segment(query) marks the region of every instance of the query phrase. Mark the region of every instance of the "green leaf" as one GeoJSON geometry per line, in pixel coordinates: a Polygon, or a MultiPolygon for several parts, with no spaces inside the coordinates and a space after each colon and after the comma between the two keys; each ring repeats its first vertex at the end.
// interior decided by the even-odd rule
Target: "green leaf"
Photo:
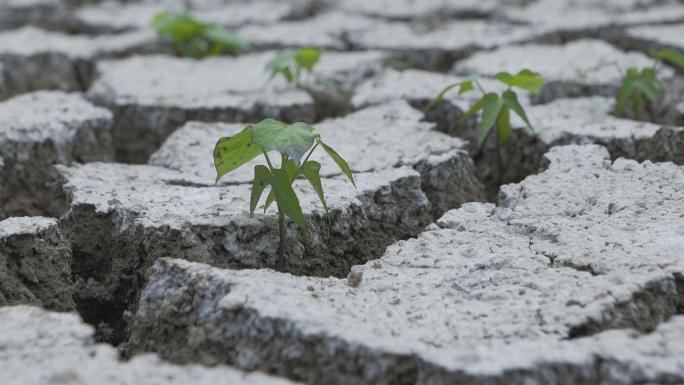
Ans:
{"type": "Polygon", "coordinates": [[[294,61],[294,59],[297,53],[295,50],[289,49],[287,50],[283,50],[278,52],[266,65],[266,69],[274,74],[278,73],[278,72],[290,62],[294,61]]]}
{"type": "Polygon", "coordinates": [[[271,176],[271,173],[267,166],[261,165],[257,165],[254,169],[254,177],[250,200],[250,213],[252,216],[254,212],[260,198],[265,188],[268,184],[268,181],[271,176]]]}
{"type": "Polygon", "coordinates": [[[510,73],[504,72],[497,73],[494,77],[510,87],[519,87],[535,94],[539,94],[544,83],[543,77],[539,74],[523,68],[517,75],[511,75],[510,73]]]}
{"type": "Polygon", "coordinates": [[[248,42],[242,38],[236,33],[230,30],[223,28],[212,26],[205,31],[205,35],[208,40],[215,43],[219,43],[223,51],[224,51],[231,55],[237,55],[241,52],[245,51],[249,46],[248,42]]]}
{"type": "Polygon", "coordinates": [[[479,128],[478,133],[478,147],[482,146],[489,132],[496,122],[499,113],[503,104],[503,100],[495,93],[488,93],[483,98],[484,102],[484,106],[479,128]]]}
{"type": "Polygon", "coordinates": [[[252,143],[252,126],[247,126],[239,133],[232,137],[223,137],[218,140],[213,151],[214,163],[217,174],[216,181],[225,175],[253,159],[263,152],[259,146],[252,143]]]}
{"type": "Polygon", "coordinates": [[[321,52],[319,49],[313,48],[301,48],[295,55],[294,59],[298,67],[303,69],[309,72],[312,72],[313,68],[320,58],[321,52]]]}
{"type": "Polygon", "coordinates": [[[456,83],[448,85],[441,91],[426,105],[425,110],[428,111],[435,107],[438,104],[444,100],[444,97],[446,93],[455,87],[459,85],[459,83],[456,83]]]}
{"type": "Polygon", "coordinates": [[[517,95],[514,91],[510,90],[505,90],[502,95],[503,100],[508,108],[509,108],[519,116],[527,125],[531,129],[533,128],[523,108],[518,101],[517,95]]]}
{"type": "Polygon", "coordinates": [[[505,145],[508,143],[512,134],[512,131],[510,123],[510,109],[507,105],[503,105],[501,109],[496,121],[497,129],[497,137],[500,144],[505,145]]]}
{"type": "Polygon", "coordinates": [[[618,117],[623,116],[625,108],[632,94],[634,87],[635,79],[628,75],[623,78],[621,85],[618,91],[614,115],[618,117]]]}
{"type": "Polygon", "coordinates": [[[166,12],[159,13],[153,18],[152,25],[161,36],[168,38],[175,42],[183,42],[193,38],[200,37],[208,26],[205,24],[197,21],[186,13],[182,13],[174,14],[166,12]]]}
{"type": "Polygon", "coordinates": [[[322,146],[324,150],[330,157],[338,166],[344,174],[356,188],[355,182],[353,178],[352,172],[349,166],[345,160],[332,148],[324,143],[319,137],[317,142],[322,146]]]}
{"type": "Polygon", "coordinates": [[[325,199],[322,185],[320,177],[320,172],[321,166],[318,162],[309,160],[302,165],[301,171],[303,175],[307,178],[313,188],[316,192],[327,214],[328,208],[325,199]]]}
{"type": "Polygon", "coordinates": [[[285,123],[268,118],[253,126],[252,135],[252,143],[265,149],[272,150],[287,154],[295,163],[299,164],[300,159],[310,148],[313,145],[315,134],[313,127],[305,123],[300,122],[289,125],[285,123]]]}
{"type": "Polygon", "coordinates": [[[658,58],[679,68],[680,69],[684,69],[684,55],[676,51],[664,48],[657,51],[652,51],[648,54],[655,58],[658,58]]]}
{"type": "Polygon", "coordinates": [[[268,179],[267,177],[268,184],[270,184],[279,209],[283,211],[285,215],[294,221],[301,229],[305,230],[307,227],[305,219],[298,199],[290,183],[289,177],[284,170],[276,169],[268,179]]]}
{"type": "Polygon", "coordinates": [[[460,95],[470,90],[474,89],[473,83],[472,79],[467,81],[465,81],[448,85],[429,102],[425,109],[428,111],[435,107],[439,103],[443,101],[445,94],[455,87],[459,86],[459,95],[460,95]]]}
{"type": "Polygon", "coordinates": [[[473,116],[480,110],[485,107],[484,106],[486,101],[484,97],[480,99],[463,114],[456,122],[457,125],[461,124],[465,122],[473,116]]]}

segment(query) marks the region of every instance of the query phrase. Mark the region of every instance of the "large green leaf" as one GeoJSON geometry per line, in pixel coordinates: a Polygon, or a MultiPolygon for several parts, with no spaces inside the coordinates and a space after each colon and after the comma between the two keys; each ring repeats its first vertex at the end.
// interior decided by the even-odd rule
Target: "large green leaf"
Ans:
{"type": "Polygon", "coordinates": [[[651,51],[650,54],[653,57],[661,59],[670,64],[681,69],[684,69],[684,55],[676,51],[664,48],[657,51],[651,51]]]}
{"type": "Polygon", "coordinates": [[[511,75],[510,73],[504,72],[497,73],[494,77],[510,87],[517,87],[526,90],[535,94],[539,93],[544,83],[543,77],[539,74],[523,68],[517,75],[511,75]]]}
{"type": "Polygon", "coordinates": [[[324,143],[319,137],[318,142],[324,150],[328,155],[338,166],[344,174],[356,188],[355,182],[353,178],[352,172],[349,166],[345,160],[332,148],[324,143]]]}
{"type": "Polygon", "coordinates": [[[482,146],[491,129],[495,124],[500,111],[503,105],[503,100],[495,93],[488,93],[483,97],[484,103],[483,111],[478,132],[478,146],[482,146]]]}
{"type": "Polygon", "coordinates": [[[282,68],[287,66],[289,63],[293,62],[297,54],[297,51],[291,49],[287,49],[278,52],[266,65],[266,69],[274,74],[278,73],[282,68]]]}
{"type": "Polygon", "coordinates": [[[500,144],[505,145],[508,143],[512,134],[512,131],[510,123],[510,107],[507,105],[502,106],[496,122],[497,130],[497,138],[500,144]]]}
{"type": "Polygon", "coordinates": [[[228,173],[236,169],[253,159],[263,152],[259,146],[252,143],[252,126],[247,126],[239,133],[232,137],[223,137],[218,140],[213,151],[214,163],[217,173],[216,181],[228,173]]]}
{"type": "MultiPolygon", "coordinates": [[[[299,171],[299,167],[290,159],[285,155],[281,153],[281,169],[285,170],[288,175],[291,183],[294,181],[297,176],[297,172],[299,171]]],[[[264,213],[268,209],[273,202],[274,198],[273,191],[271,190],[268,196],[264,205],[264,213]]]]}
{"type": "Polygon", "coordinates": [[[502,98],[507,107],[518,115],[527,125],[532,130],[532,126],[523,108],[520,104],[518,100],[517,96],[515,92],[511,90],[507,90],[502,93],[502,98]]]}
{"type": "Polygon", "coordinates": [[[302,174],[306,177],[317,194],[327,214],[328,208],[325,199],[322,185],[320,176],[320,172],[321,166],[319,162],[309,160],[302,165],[301,170],[302,174]]]}
{"type": "Polygon", "coordinates": [[[299,122],[290,125],[269,118],[261,121],[253,127],[252,134],[252,143],[268,150],[272,150],[287,154],[298,165],[302,157],[311,147],[314,143],[315,131],[309,124],[299,122]]]}
{"type": "Polygon", "coordinates": [[[257,165],[254,169],[254,177],[251,194],[250,201],[250,214],[253,215],[259,200],[264,190],[268,184],[269,178],[271,177],[271,173],[267,166],[261,165],[257,165]]]}
{"type": "Polygon", "coordinates": [[[272,175],[267,178],[268,183],[270,184],[279,209],[283,211],[285,215],[291,219],[302,229],[306,229],[306,222],[298,199],[290,183],[289,177],[284,170],[277,169],[272,171],[272,175]]]}
{"type": "Polygon", "coordinates": [[[312,48],[301,48],[295,55],[294,59],[298,67],[303,69],[309,72],[312,72],[313,68],[319,60],[321,53],[320,49],[312,48]]]}

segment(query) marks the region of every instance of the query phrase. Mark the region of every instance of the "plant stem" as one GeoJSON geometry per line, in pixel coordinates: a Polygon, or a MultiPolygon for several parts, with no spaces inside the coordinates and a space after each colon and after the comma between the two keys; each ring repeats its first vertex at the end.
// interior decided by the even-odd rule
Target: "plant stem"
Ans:
{"type": "Polygon", "coordinates": [[[284,271],[285,253],[285,216],[283,211],[278,206],[279,230],[279,245],[277,251],[276,270],[280,272],[284,271]]]}
{"type": "Polygon", "coordinates": [[[292,180],[290,181],[292,182],[295,180],[300,173],[303,166],[309,159],[313,152],[316,148],[318,145],[318,143],[316,143],[312,148],[298,168],[292,180]]]}
{"type": "Polygon", "coordinates": [[[264,155],[270,170],[273,171],[274,169],[274,168],[270,159],[266,151],[266,150],[261,149],[264,155]]]}
{"type": "Polygon", "coordinates": [[[496,133],[495,135],[496,151],[497,155],[498,173],[498,178],[497,185],[500,186],[503,182],[503,165],[501,149],[500,136],[498,131],[498,127],[495,126],[496,133]]]}

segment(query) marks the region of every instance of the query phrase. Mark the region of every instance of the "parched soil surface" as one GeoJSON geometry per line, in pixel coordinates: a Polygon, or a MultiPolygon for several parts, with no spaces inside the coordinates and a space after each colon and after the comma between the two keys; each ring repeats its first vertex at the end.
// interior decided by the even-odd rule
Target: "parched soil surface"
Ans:
{"type": "Polygon", "coordinates": [[[684,53],[684,3],[680,0],[141,0],[0,0],[0,384],[284,384],[336,385],[535,384],[684,384],[684,67],[656,59],[649,53],[664,48],[684,53]],[[248,213],[255,160],[216,183],[212,152],[215,142],[265,118],[308,123],[348,161],[357,185],[350,184],[333,161],[316,152],[329,212],[305,179],[294,181],[308,228],[286,223],[285,271],[275,271],[279,231],[275,207],[248,213]],[[232,29],[250,43],[249,50],[236,57],[184,58],[149,25],[159,11],[186,12],[201,21],[232,29]],[[458,120],[486,92],[503,92],[508,88],[494,78],[502,71],[516,73],[524,68],[540,73],[546,81],[538,93],[515,89],[531,125],[512,112],[510,142],[499,147],[493,134],[478,145],[479,116],[458,120]],[[664,97],[616,115],[616,98],[627,68],[651,68],[662,83],[664,97]],[[297,86],[269,74],[264,67],[282,49],[322,49],[321,59],[297,86]],[[457,86],[429,109],[427,104],[446,86],[477,78],[476,89],[460,95],[457,86]]]}

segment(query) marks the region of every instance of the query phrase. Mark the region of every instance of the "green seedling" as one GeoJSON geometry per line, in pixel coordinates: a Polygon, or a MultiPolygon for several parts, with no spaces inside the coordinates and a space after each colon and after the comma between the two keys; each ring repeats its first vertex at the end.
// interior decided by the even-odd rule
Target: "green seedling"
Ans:
{"type": "Polygon", "coordinates": [[[625,73],[622,79],[620,87],[618,91],[615,108],[614,115],[618,117],[623,117],[626,106],[630,108],[635,119],[639,119],[647,100],[653,103],[660,101],[664,96],[664,85],[657,77],[653,68],[645,68],[640,70],[636,68],[629,68],[625,73]]]}
{"type": "Polygon", "coordinates": [[[301,86],[305,75],[311,75],[315,66],[318,62],[321,55],[321,50],[314,48],[302,48],[297,50],[289,49],[278,52],[274,58],[266,64],[266,69],[271,75],[271,79],[279,75],[283,77],[287,82],[297,87],[301,86]]]}
{"type": "Polygon", "coordinates": [[[151,24],[157,31],[160,37],[171,42],[178,55],[199,59],[204,57],[225,54],[236,56],[248,49],[250,44],[233,31],[211,24],[198,21],[186,13],[159,12],[152,20],[151,24]]]}
{"type": "Polygon", "coordinates": [[[492,92],[486,92],[477,80],[470,80],[448,85],[426,106],[428,110],[444,100],[445,94],[457,87],[460,95],[478,88],[484,96],[477,100],[455,123],[462,124],[482,110],[476,141],[480,150],[492,131],[496,132],[496,141],[499,176],[501,180],[502,170],[501,147],[509,143],[512,132],[510,120],[511,111],[519,116],[525,123],[530,130],[534,131],[523,107],[519,102],[514,88],[519,88],[538,95],[544,82],[543,76],[526,69],[514,75],[506,72],[501,72],[495,75],[496,79],[509,87],[500,94],[492,92]]]}
{"type": "Polygon", "coordinates": [[[235,136],[219,138],[213,152],[214,162],[217,174],[217,183],[222,177],[262,154],[267,164],[254,166],[254,177],[250,200],[250,213],[252,216],[265,189],[271,187],[264,205],[264,213],[275,200],[278,210],[279,232],[279,243],[277,254],[276,269],[282,272],[284,265],[285,243],[285,217],[291,218],[302,230],[308,228],[297,196],[291,185],[300,175],[307,179],[318,196],[327,214],[328,210],[320,177],[320,163],[309,159],[316,148],[321,147],[339,167],[344,175],[355,185],[351,169],[345,160],[332,148],[324,143],[313,127],[305,123],[298,122],[290,125],[273,119],[266,119],[256,124],[247,126],[235,136]],[[268,154],[274,151],[280,154],[280,167],[276,168],[268,154]]]}

